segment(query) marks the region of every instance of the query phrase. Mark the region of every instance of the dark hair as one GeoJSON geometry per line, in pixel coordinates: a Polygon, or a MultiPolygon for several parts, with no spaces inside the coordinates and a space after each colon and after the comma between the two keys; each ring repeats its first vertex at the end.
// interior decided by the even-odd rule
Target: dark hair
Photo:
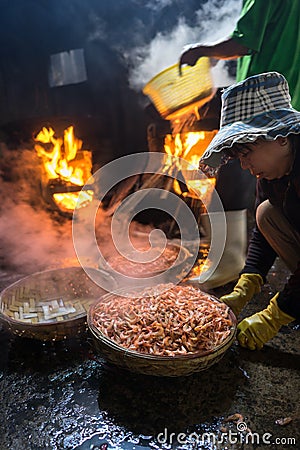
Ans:
{"type": "Polygon", "coordinates": [[[225,155],[230,158],[233,159],[234,159],[238,158],[241,148],[236,145],[233,146],[229,148],[225,148],[224,151],[225,155]]]}
{"type": "MultiPolygon", "coordinates": [[[[264,136],[260,136],[262,137],[258,137],[255,141],[250,141],[243,143],[236,143],[230,148],[226,148],[225,147],[224,152],[226,156],[232,159],[234,159],[238,158],[240,154],[243,150],[243,147],[250,143],[254,144],[262,140],[267,140],[264,136]]],[[[295,147],[295,143],[299,140],[299,135],[291,134],[286,137],[291,141],[293,147],[295,147]]]]}
{"type": "Polygon", "coordinates": [[[249,143],[254,143],[258,141],[259,140],[254,141],[251,141],[243,143],[235,143],[232,147],[223,149],[226,156],[232,159],[234,159],[238,158],[240,154],[243,150],[245,146],[249,143]]]}

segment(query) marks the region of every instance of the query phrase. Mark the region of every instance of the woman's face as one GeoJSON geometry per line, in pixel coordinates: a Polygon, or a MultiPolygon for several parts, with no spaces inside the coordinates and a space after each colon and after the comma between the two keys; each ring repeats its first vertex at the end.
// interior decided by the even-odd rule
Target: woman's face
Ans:
{"type": "Polygon", "coordinates": [[[243,170],[249,169],[252,175],[256,176],[258,178],[264,178],[268,180],[271,180],[280,178],[287,174],[291,170],[293,162],[293,155],[291,149],[290,141],[286,138],[280,137],[273,141],[267,141],[259,138],[255,143],[238,144],[238,156],[243,170]]]}

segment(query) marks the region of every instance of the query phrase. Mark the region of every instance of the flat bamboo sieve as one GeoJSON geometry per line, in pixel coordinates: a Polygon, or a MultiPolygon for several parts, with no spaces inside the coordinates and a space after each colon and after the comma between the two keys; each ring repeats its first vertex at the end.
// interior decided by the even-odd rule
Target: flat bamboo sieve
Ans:
{"type": "MultiPolygon", "coordinates": [[[[2,291],[0,298],[0,319],[9,331],[16,335],[44,340],[58,340],[73,336],[83,331],[86,327],[86,318],[89,307],[106,291],[93,282],[89,278],[81,267],[71,267],[46,271],[33,274],[18,281],[2,291]]],[[[105,272],[93,269],[103,276],[108,276],[105,272]]]]}

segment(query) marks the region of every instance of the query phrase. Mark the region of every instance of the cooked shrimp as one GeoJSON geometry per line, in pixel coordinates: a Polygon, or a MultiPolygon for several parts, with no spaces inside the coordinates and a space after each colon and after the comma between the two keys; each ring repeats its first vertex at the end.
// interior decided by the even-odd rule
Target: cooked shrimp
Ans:
{"type": "Polygon", "coordinates": [[[98,330],[118,344],[128,349],[148,354],[171,356],[212,350],[218,346],[230,335],[233,324],[229,315],[229,308],[224,304],[213,299],[205,293],[194,287],[168,284],[145,290],[131,297],[126,297],[118,295],[111,295],[105,300],[98,303],[94,310],[93,323],[98,330]]]}

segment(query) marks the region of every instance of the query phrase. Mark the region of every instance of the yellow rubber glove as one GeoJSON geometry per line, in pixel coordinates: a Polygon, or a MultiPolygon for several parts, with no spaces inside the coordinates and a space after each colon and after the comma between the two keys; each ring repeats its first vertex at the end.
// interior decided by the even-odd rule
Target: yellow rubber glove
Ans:
{"type": "Polygon", "coordinates": [[[279,309],[277,302],[278,292],[271,300],[267,308],[264,310],[242,320],[237,327],[238,333],[237,338],[240,345],[251,350],[258,350],[262,348],[264,344],[277,334],[282,325],[286,325],[295,319],[279,309]]]}
{"type": "Polygon", "coordinates": [[[230,294],[222,296],[220,300],[227,304],[232,310],[237,317],[243,308],[252,298],[256,294],[260,292],[263,281],[262,277],[258,274],[242,274],[239,279],[233,290],[230,294]]]}

